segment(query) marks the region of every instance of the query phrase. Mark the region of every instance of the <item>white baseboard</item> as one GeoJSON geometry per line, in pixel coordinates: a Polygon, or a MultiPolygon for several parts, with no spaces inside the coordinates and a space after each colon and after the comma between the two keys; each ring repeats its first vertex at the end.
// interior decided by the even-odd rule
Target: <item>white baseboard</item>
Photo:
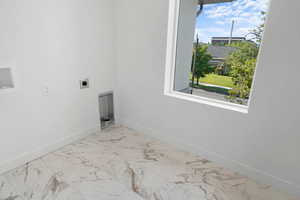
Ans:
{"type": "Polygon", "coordinates": [[[1,162],[0,165],[0,174],[4,173],[11,170],[23,165],[29,162],[39,158],[60,148],[64,146],[69,144],[86,137],[90,135],[91,134],[101,131],[99,126],[95,126],[95,128],[93,128],[83,131],[77,133],[77,134],[67,137],[64,138],[60,140],[55,143],[36,149],[35,151],[23,153],[23,154],[17,157],[5,162],[1,162]]]}
{"type": "Polygon", "coordinates": [[[239,161],[233,160],[226,157],[218,153],[213,152],[209,151],[204,148],[198,146],[186,144],[179,140],[170,136],[170,135],[163,134],[158,130],[152,130],[154,129],[144,127],[141,123],[136,121],[134,122],[122,120],[122,125],[132,128],[145,134],[149,136],[170,144],[174,145],[178,148],[182,150],[190,152],[205,158],[214,162],[226,168],[239,173],[261,183],[272,185],[273,187],[286,192],[292,195],[300,196],[300,186],[293,183],[289,181],[279,178],[278,177],[263,171],[250,166],[239,161]]]}

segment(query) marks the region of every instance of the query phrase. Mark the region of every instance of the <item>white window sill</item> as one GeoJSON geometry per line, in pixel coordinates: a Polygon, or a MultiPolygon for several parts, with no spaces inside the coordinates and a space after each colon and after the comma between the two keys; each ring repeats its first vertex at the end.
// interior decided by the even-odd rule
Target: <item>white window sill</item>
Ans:
{"type": "Polygon", "coordinates": [[[180,99],[194,102],[208,105],[212,106],[229,110],[235,111],[246,114],[248,113],[248,106],[242,105],[237,104],[223,101],[209,98],[198,96],[193,95],[180,92],[172,91],[170,92],[165,92],[166,97],[167,96],[174,97],[180,99]]]}

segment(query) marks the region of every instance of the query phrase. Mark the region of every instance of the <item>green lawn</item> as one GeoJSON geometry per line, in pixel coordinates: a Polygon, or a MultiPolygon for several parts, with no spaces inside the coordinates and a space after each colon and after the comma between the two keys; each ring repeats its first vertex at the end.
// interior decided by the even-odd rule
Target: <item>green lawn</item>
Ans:
{"type": "Polygon", "coordinates": [[[200,82],[202,83],[206,83],[216,85],[227,87],[233,88],[234,87],[231,77],[219,75],[213,74],[209,74],[204,77],[205,78],[200,78],[200,82]]]}
{"type": "Polygon", "coordinates": [[[194,88],[201,89],[206,91],[213,92],[225,95],[229,95],[229,90],[224,88],[216,87],[201,85],[194,85],[194,88]]]}

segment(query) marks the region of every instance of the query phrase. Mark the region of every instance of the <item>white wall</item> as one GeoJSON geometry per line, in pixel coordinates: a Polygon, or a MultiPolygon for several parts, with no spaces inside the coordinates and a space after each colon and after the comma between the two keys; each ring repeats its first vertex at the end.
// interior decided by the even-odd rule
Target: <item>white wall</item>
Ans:
{"type": "Polygon", "coordinates": [[[180,16],[178,24],[178,29],[177,52],[176,63],[175,76],[174,89],[177,91],[181,91],[189,88],[190,78],[189,80],[189,75],[191,71],[191,67],[193,46],[195,27],[197,11],[198,0],[185,0],[180,2],[180,16]]]}
{"type": "Polygon", "coordinates": [[[118,65],[117,84],[117,115],[119,122],[179,145],[186,149],[198,151],[212,159],[256,177],[265,182],[271,182],[276,185],[299,193],[300,178],[299,171],[300,167],[299,146],[300,141],[299,126],[299,89],[298,77],[300,70],[297,60],[300,45],[298,20],[299,16],[300,2],[273,0],[272,11],[266,34],[263,56],[259,62],[252,101],[249,115],[163,96],[166,44],[168,1],[156,0],[117,0],[117,5],[110,0],[0,0],[0,66],[13,67],[16,89],[4,92],[0,90],[0,172],[5,164],[63,140],[95,129],[99,124],[97,94],[114,88],[114,61],[118,65]],[[79,90],[78,79],[90,77],[91,89],[79,90]],[[117,48],[114,52],[114,25],[117,21],[117,48]],[[49,87],[49,94],[45,95],[45,87],[49,87]],[[112,19],[117,15],[116,22],[112,19]]]}
{"type": "Polygon", "coordinates": [[[105,91],[113,89],[114,81],[113,77],[114,73],[113,44],[114,39],[113,8],[113,1],[107,0],[0,0],[0,66],[13,67],[16,83],[16,90],[0,91],[0,171],[5,169],[11,161],[21,161],[34,152],[39,152],[44,148],[60,142],[65,139],[74,137],[79,134],[84,134],[99,127],[98,94],[105,91]],[[90,78],[90,89],[79,90],[79,79],[90,78]],[[48,87],[49,95],[45,94],[45,87],[48,87]]]}
{"type": "Polygon", "coordinates": [[[299,79],[300,69],[298,59],[300,40],[299,14],[300,6],[300,1],[289,1],[273,0],[272,11],[268,24],[261,58],[258,65],[252,101],[251,100],[249,115],[168,97],[163,95],[165,63],[168,7],[168,1],[156,0],[118,0],[117,18],[118,24],[118,98],[118,118],[119,122],[165,140],[176,143],[184,148],[200,152],[209,158],[261,180],[289,190],[296,193],[300,193],[300,158],[299,154],[300,148],[300,132],[299,79]]]}

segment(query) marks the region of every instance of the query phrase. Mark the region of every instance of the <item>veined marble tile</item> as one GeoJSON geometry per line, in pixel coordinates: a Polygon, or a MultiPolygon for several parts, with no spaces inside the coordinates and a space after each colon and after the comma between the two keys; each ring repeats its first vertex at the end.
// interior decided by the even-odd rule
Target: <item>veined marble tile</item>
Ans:
{"type": "Polygon", "coordinates": [[[54,176],[47,186],[46,193],[44,191],[43,197],[42,195],[42,200],[88,200],[77,190],[72,186],[71,186],[60,180],[59,181],[59,177],[54,176]]]}
{"type": "Polygon", "coordinates": [[[9,172],[5,176],[9,182],[13,185],[16,194],[24,199],[29,200],[46,200],[67,199],[62,197],[67,197],[69,192],[74,198],[74,191],[70,192],[71,188],[68,184],[60,180],[58,175],[51,172],[44,164],[40,159],[38,159],[9,172]]]}
{"type": "Polygon", "coordinates": [[[44,188],[50,178],[51,175],[47,169],[42,165],[40,160],[36,160],[34,161],[29,163],[11,171],[6,174],[5,176],[10,183],[14,186],[18,195],[25,199],[39,199],[41,196],[44,188]]]}
{"type": "Polygon", "coordinates": [[[125,187],[126,186],[116,181],[110,180],[99,180],[97,181],[88,181],[75,184],[75,186],[74,187],[78,189],[86,199],[91,200],[97,199],[102,200],[145,200],[141,196],[125,187]]]}
{"type": "Polygon", "coordinates": [[[241,200],[256,199],[261,200],[268,199],[281,200],[285,199],[287,200],[296,199],[275,190],[267,186],[258,183],[238,174],[225,169],[211,162],[206,159],[186,152],[180,151],[172,146],[161,143],[160,142],[143,136],[129,129],[122,127],[111,131],[109,135],[102,135],[94,136],[93,140],[110,145],[111,152],[117,153],[124,161],[115,161],[116,163],[111,162],[107,169],[113,172],[109,173],[117,180],[125,185],[130,189],[146,199],[152,200],[161,199],[187,199],[191,200],[200,198],[206,200],[222,199],[225,200],[241,200]]]}
{"type": "MultiPolygon", "coordinates": [[[[111,180],[111,177],[101,168],[103,168],[99,163],[98,165],[94,164],[95,162],[84,157],[84,153],[77,153],[69,149],[62,149],[58,151],[50,154],[49,154],[42,158],[43,162],[46,163],[50,170],[55,173],[59,175],[60,178],[70,185],[83,182],[91,182],[99,180],[111,180]]],[[[103,156],[104,159],[102,163],[103,166],[106,162],[104,154],[103,156]]]]}
{"type": "Polygon", "coordinates": [[[45,200],[142,200],[295,200],[300,199],[284,194],[269,186],[263,185],[229,170],[225,169],[202,157],[179,150],[175,147],[145,136],[133,130],[123,127],[114,127],[100,133],[94,134],[86,138],[64,147],[37,160],[10,172],[1,179],[0,183],[8,181],[14,185],[13,190],[9,184],[0,185],[0,200],[22,199],[45,200]]]}
{"type": "Polygon", "coordinates": [[[116,155],[111,155],[99,154],[100,158],[96,156],[95,149],[89,147],[85,147],[85,145],[72,144],[72,145],[65,148],[61,149],[42,158],[44,162],[49,164],[47,164],[50,169],[59,174],[59,177],[67,183],[78,190],[86,199],[121,200],[143,200],[140,196],[133,192],[129,190],[123,185],[115,180],[108,169],[111,165],[107,164],[113,162],[113,160],[120,161],[119,157],[116,155]]]}
{"type": "Polygon", "coordinates": [[[1,176],[0,179],[0,200],[23,200],[16,192],[15,188],[12,186],[4,176],[1,176]]]}

